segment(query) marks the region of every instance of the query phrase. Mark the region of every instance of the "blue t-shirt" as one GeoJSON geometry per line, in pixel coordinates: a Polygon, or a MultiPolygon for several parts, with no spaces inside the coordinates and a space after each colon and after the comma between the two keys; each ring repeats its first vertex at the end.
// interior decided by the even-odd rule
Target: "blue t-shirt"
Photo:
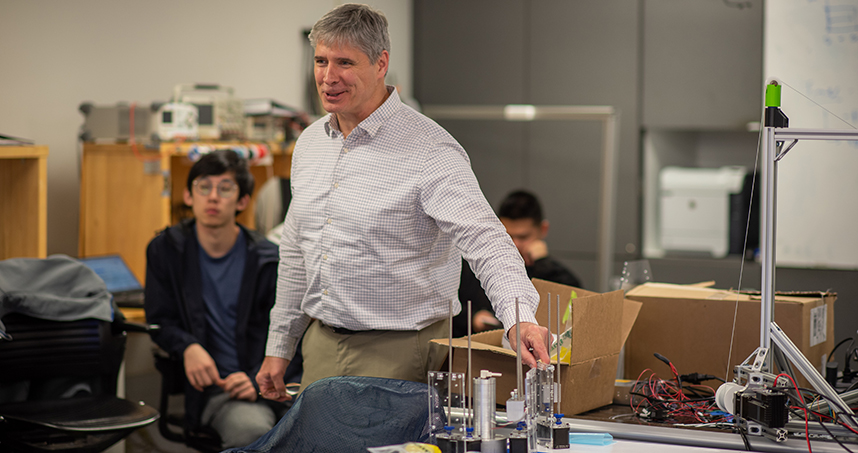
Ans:
{"type": "Polygon", "coordinates": [[[206,318],[208,325],[208,351],[217,365],[221,378],[224,378],[233,372],[240,371],[235,333],[239,295],[246,258],[246,240],[243,232],[240,232],[232,249],[221,258],[211,258],[201,246],[198,250],[202,277],[202,295],[206,308],[206,318]]]}

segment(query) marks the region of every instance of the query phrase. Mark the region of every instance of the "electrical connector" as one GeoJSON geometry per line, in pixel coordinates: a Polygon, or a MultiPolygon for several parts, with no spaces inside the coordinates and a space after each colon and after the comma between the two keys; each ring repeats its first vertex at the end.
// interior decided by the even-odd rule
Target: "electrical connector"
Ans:
{"type": "Polygon", "coordinates": [[[716,380],[720,378],[710,374],[701,374],[694,372],[696,373],[685,374],[680,376],[681,381],[687,383],[698,385],[705,381],[710,380],[716,380]]]}

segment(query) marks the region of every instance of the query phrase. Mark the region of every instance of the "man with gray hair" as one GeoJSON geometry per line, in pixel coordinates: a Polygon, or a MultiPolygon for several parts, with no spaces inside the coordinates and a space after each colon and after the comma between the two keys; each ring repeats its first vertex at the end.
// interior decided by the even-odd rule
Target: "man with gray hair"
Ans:
{"type": "Polygon", "coordinates": [[[537,359],[547,362],[547,330],[537,325],[533,316],[540,298],[528,279],[521,256],[481,192],[464,149],[441,126],[402,103],[396,89],[385,84],[390,48],[387,19],[382,13],[365,5],[345,4],[330,11],[315,24],[308,38],[315,49],[314,77],[323,108],[329,113],[302,132],[294,149],[291,179],[293,198],[283,227],[276,301],[273,307],[264,363],[256,378],[264,398],[288,400],[281,377],[302,334],[304,363],[303,388],[318,379],[339,375],[358,375],[425,381],[429,370],[440,368],[445,356],[443,348],[431,349],[429,339],[447,337],[449,310],[460,311],[457,295],[462,257],[471,265],[484,287],[509,335],[521,330],[523,362],[535,367],[537,359]],[[520,300],[521,323],[516,326],[515,301],[520,300]]]}

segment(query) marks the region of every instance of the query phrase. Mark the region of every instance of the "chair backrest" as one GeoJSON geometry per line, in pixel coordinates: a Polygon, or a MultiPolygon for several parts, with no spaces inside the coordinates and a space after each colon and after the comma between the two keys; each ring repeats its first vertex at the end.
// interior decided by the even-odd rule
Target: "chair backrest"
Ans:
{"type": "Polygon", "coordinates": [[[1,318],[12,340],[0,340],[0,446],[0,450],[20,452],[96,452],[104,450],[132,432],[157,420],[159,415],[153,408],[116,397],[117,380],[125,348],[125,330],[107,321],[87,318],[69,321],[51,321],[11,312],[1,318]]]}
{"type": "MultiPolygon", "coordinates": [[[[86,379],[98,383],[98,387],[92,393],[115,395],[118,375],[125,348],[126,337],[124,332],[114,333],[110,322],[93,319],[84,319],[73,321],[51,321],[11,312],[2,318],[8,333],[12,337],[12,341],[0,341],[0,361],[3,371],[0,375],[0,387],[23,381],[40,382],[59,376],[86,379]]],[[[27,395],[27,399],[41,399],[41,395],[27,395]]]]}
{"type": "Polygon", "coordinates": [[[407,442],[428,442],[430,427],[428,414],[429,388],[427,384],[393,379],[342,376],[323,379],[313,383],[303,391],[289,411],[270,432],[249,446],[226,451],[232,452],[307,451],[365,452],[368,447],[399,444],[407,442]]]}

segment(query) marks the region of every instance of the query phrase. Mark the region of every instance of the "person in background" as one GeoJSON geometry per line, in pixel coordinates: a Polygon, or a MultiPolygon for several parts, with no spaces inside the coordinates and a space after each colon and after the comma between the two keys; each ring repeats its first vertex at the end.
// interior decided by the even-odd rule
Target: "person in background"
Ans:
{"type": "MultiPolygon", "coordinates": [[[[528,277],[540,279],[581,288],[580,280],[566,267],[550,257],[545,239],[548,233],[549,223],[544,217],[541,205],[536,196],[524,190],[517,190],[507,195],[501,204],[497,214],[524,260],[528,277]]],[[[499,328],[500,324],[494,315],[491,304],[479,281],[467,264],[463,263],[459,295],[459,300],[464,304],[472,300],[472,332],[478,332],[499,328]]],[[[454,336],[460,337],[467,334],[467,313],[463,310],[454,320],[454,336]]]]}
{"type": "MultiPolygon", "coordinates": [[[[288,409],[288,405],[260,398],[253,378],[262,364],[271,308],[274,304],[278,262],[277,247],[257,233],[237,223],[236,216],[248,206],[255,183],[245,160],[232,150],[218,150],[202,156],[190,169],[183,195],[184,201],[193,211],[194,217],[160,232],[148,245],[145,293],[145,310],[148,323],[159,325],[150,333],[154,343],[173,356],[182,357],[187,379],[185,404],[187,424],[192,430],[204,425],[213,428],[221,438],[225,448],[246,445],[267,432],[288,409]]],[[[300,360],[296,360],[286,379],[299,380],[300,360]]]]}
{"type": "Polygon", "coordinates": [[[372,376],[425,382],[429,370],[438,369],[446,356],[443,348],[430,348],[429,339],[447,336],[449,311],[461,308],[455,301],[463,256],[487,285],[499,318],[512,336],[520,330],[524,363],[535,367],[537,358],[547,362],[547,329],[536,324],[534,313],[540,297],[527,277],[522,258],[481,192],[464,149],[444,129],[402,102],[397,90],[385,83],[391,51],[386,17],[367,5],[343,4],[330,11],[315,24],[308,38],[314,48],[315,80],[322,105],[329,114],[305,129],[295,145],[291,169],[292,199],[282,232],[277,300],[272,313],[265,360],[256,378],[264,397],[282,401],[288,399],[281,379],[302,334],[305,361],[302,388],[323,377],[342,375],[372,376]],[[521,300],[521,324],[515,323],[515,299],[521,300]]]}

